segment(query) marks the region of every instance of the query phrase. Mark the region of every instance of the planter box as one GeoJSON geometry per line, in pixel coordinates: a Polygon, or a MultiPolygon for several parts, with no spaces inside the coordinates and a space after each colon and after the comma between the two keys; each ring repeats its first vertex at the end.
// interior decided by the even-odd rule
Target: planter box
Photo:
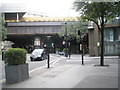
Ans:
{"type": "Polygon", "coordinates": [[[29,78],[29,75],[28,64],[20,64],[22,65],[9,66],[5,66],[5,73],[6,79],[6,83],[16,83],[24,80],[29,78]]]}

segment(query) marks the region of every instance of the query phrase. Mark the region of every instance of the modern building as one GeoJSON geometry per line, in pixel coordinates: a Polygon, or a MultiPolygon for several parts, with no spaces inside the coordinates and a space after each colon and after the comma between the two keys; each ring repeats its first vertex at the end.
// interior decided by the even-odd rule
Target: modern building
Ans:
{"type": "MultiPolygon", "coordinates": [[[[115,19],[107,23],[106,27],[105,25],[104,36],[104,55],[118,55],[120,50],[118,42],[120,39],[120,18],[116,18],[118,19],[115,19]]],[[[93,25],[93,27],[90,27],[89,30],[89,55],[92,56],[99,56],[100,54],[100,33],[97,28],[97,26],[93,25]]]]}
{"type": "Polygon", "coordinates": [[[2,16],[4,20],[14,20],[19,21],[20,17],[21,19],[22,17],[26,12],[26,9],[24,4],[14,3],[16,4],[3,3],[0,5],[1,11],[1,16],[2,16]]]}

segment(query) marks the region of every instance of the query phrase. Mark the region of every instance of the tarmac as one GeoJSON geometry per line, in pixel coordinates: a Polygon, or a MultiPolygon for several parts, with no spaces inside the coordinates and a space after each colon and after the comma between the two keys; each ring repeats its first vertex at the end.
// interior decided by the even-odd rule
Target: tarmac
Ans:
{"type": "MultiPolygon", "coordinates": [[[[75,64],[69,63],[57,63],[49,68],[48,68],[45,66],[37,68],[37,69],[30,72],[30,76],[29,79],[26,80],[18,83],[8,84],[4,81],[2,87],[3,88],[111,88],[108,90],[114,90],[114,88],[118,88],[118,61],[120,61],[116,58],[118,58],[117,56],[109,57],[111,56],[105,58],[111,58],[106,60],[108,60],[112,63],[109,63],[109,66],[94,66],[94,63],[90,63],[88,64],[82,65],[78,63],[73,63],[75,64]],[[115,61],[114,63],[112,62],[115,61]]],[[[89,57],[87,58],[92,60],[93,58],[91,57],[89,57]]],[[[95,57],[94,59],[99,59],[99,57],[95,57]]],[[[72,60],[72,59],[73,58],[69,59],[72,60]]]]}

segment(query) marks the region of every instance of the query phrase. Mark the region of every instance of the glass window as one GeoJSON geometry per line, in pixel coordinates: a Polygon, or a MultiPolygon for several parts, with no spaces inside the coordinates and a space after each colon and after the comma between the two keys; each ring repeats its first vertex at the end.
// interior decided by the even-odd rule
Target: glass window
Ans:
{"type": "Polygon", "coordinates": [[[113,30],[111,28],[110,33],[110,40],[108,41],[113,41],[113,30]]]}
{"type": "Polygon", "coordinates": [[[114,36],[113,29],[112,28],[108,28],[104,30],[104,40],[107,41],[114,41],[114,36]]]}

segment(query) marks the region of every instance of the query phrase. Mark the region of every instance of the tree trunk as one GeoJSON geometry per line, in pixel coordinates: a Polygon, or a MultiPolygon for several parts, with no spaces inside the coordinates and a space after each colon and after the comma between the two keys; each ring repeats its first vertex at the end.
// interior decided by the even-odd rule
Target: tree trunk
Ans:
{"type": "MultiPolygon", "coordinates": [[[[104,13],[101,17],[101,22],[102,20],[101,25],[101,55],[100,66],[104,66],[104,13]]],[[[102,11],[103,11],[103,10],[102,9],[102,11]]]]}
{"type": "Polygon", "coordinates": [[[101,26],[101,57],[100,62],[100,66],[104,66],[104,27],[101,26]]]}
{"type": "Polygon", "coordinates": [[[100,66],[104,66],[104,26],[105,28],[104,23],[105,25],[104,20],[104,6],[102,1],[101,4],[101,53],[100,66]]]}

